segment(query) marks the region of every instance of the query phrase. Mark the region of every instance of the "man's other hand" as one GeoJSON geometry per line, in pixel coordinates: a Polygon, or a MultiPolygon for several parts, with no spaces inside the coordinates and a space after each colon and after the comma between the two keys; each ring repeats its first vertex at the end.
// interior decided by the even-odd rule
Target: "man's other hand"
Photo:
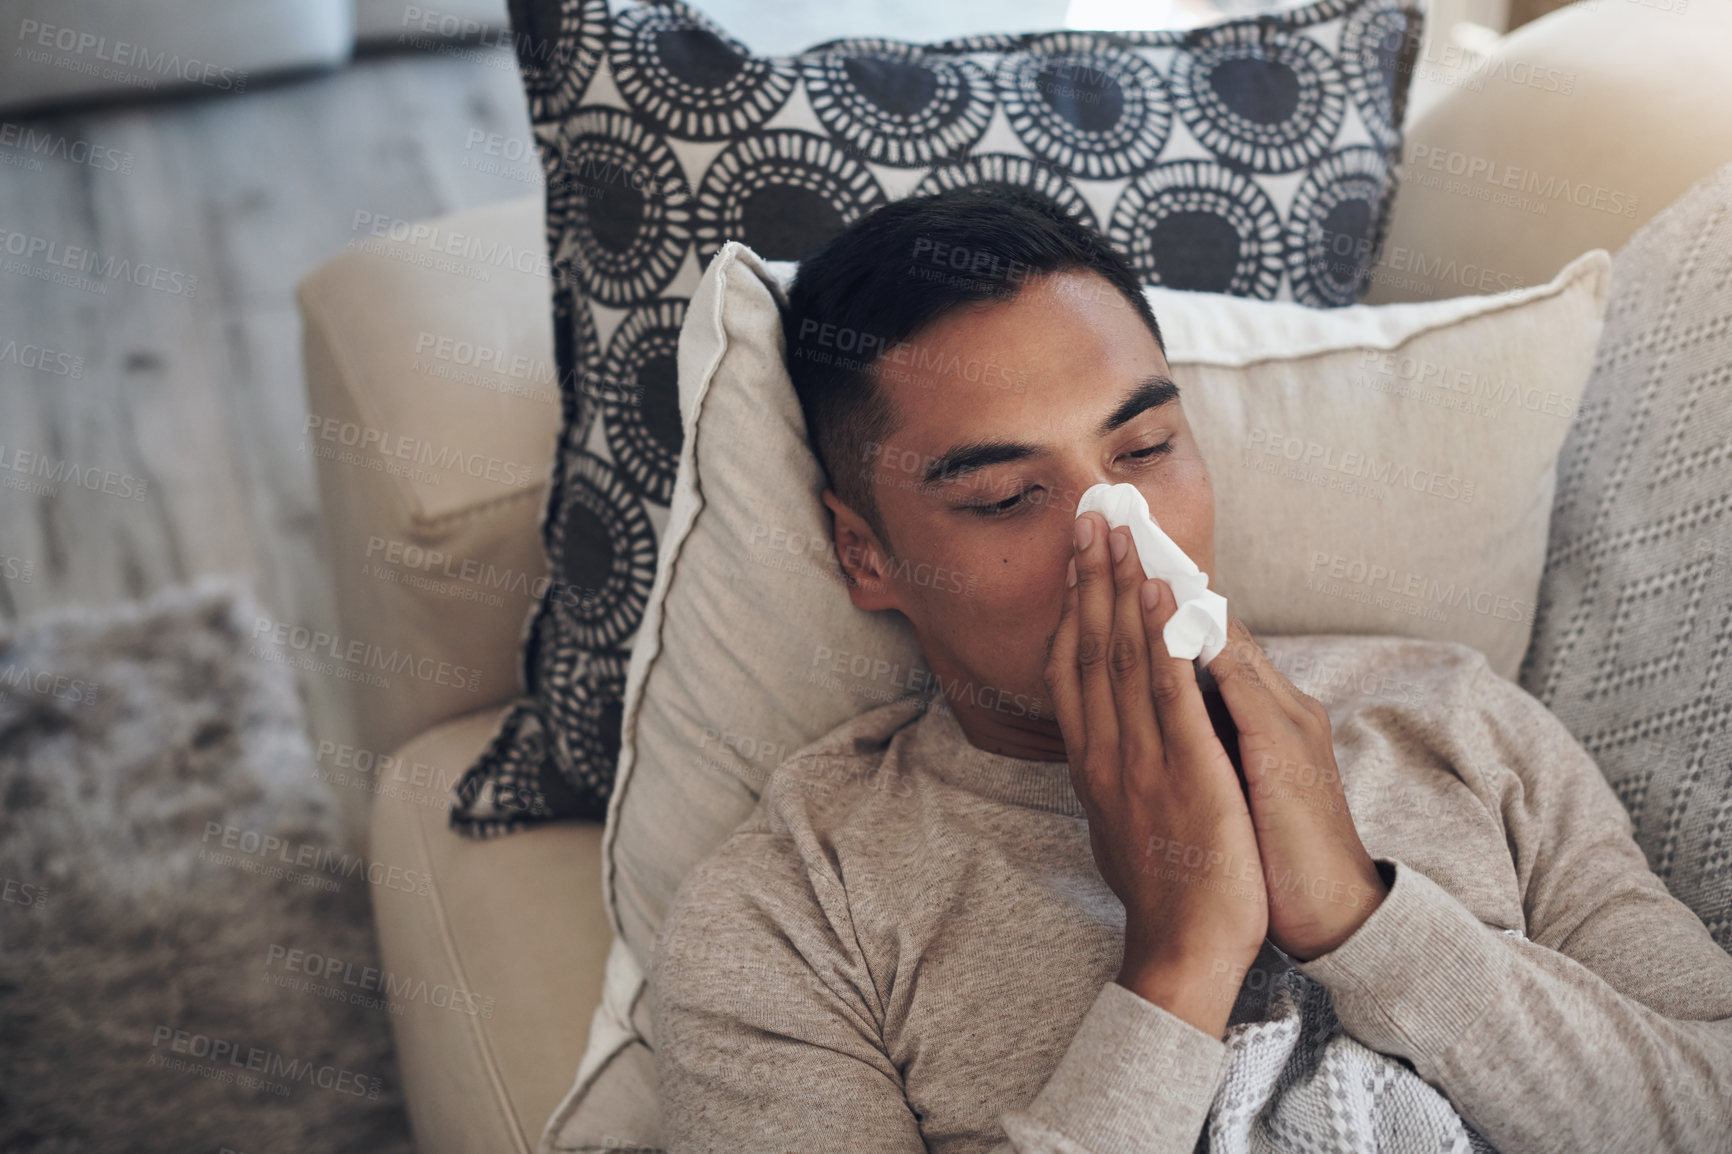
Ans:
{"type": "Polygon", "coordinates": [[[1348,807],[1333,748],[1331,720],[1324,705],[1298,689],[1276,668],[1242,622],[1229,614],[1228,643],[1209,665],[1238,733],[1239,753],[1267,891],[1270,941],[1292,957],[1306,962],[1336,948],[1364,923],[1389,890],[1360,840],[1348,807]]]}

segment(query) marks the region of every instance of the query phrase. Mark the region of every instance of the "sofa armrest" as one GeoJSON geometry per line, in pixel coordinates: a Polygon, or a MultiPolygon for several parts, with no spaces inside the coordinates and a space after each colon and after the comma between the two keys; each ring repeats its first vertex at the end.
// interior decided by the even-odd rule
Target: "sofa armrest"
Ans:
{"type": "Polygon", "coordinates": [[[314,269],[298,285],[308,408],[300,448],[314,456],[341,634],[325,654],[350,688],[352,740],[362,756],[380,757],[429,727],[520,694],[519,644],[535,597],[548,578],[539,525],[560,421],[541,197],[533,196],[426,221],[383,220],[361,211],[348,250],[314,269]]]}
{"type": "Polygon", "coordinates": [[[1409,120],[1404,144],[1403,175],[1365,303],[1380,304],[1499,292],[1547,282],[1580,253],[1599,247],[1615,253],[1636,230],[1732,157],[1732,70],[1725,66],[1725,47],[1732,39],[1732,3],[1602,1],[1595,7],[1574,3],[1524,25],[1498,40],[1487,58],[1467,60],[1439,34],[1416,64],[1415,84],[1445,82],[1447,91],[1409,120]]]}
{"type": "Polygon", "coordinates": [[[437,726],[395,752],[395,769],[373,805],[370,856],[416,884],[372,886],[373,912],[385,975],[380,995],[388,999],[402,1087],[420,1154],[533,1153],[548,1118],[572,1084],[601,994],[613,934],[603,907],[599,821],[552,822],[503,838],[470,840],[451,831],[446,823],[450,782],[472,761],[498,722],[499,709],[488,709],[437,726]]]}

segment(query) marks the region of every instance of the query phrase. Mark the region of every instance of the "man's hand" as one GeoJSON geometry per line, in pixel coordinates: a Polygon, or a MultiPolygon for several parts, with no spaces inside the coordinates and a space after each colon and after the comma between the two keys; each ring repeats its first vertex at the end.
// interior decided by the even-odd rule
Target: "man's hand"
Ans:
{"type": "Polygon", "coordinates": [[[1066,588],[1060,620],[1050,644],[1045,678],[1066,745],[1073,786],[1085,810],[1096,867],[1126,908],[1125,954],[1118,982],[1213,1036],[1222,1037],[1234,998],[1224,995],[1218,975],[1243,973],[1263,944],[1269,916],[1255,830],[1235,769],[1208,716],[1191,662],[1168,655],[1161,631],[1177,604],[1166,583],[1147,580],[1126,529],[1111,530],[1097,511],[1078,517],[1078,544],[1073,561],[1076,580],[1066,588]],[[1144,589],[1159,596],[1146,604],[1144,589]]]}
{"type": "Polygon", "coordinates": [[[1348,809],[1334,753],[1330,717],[1320,702],[1298,690],[1273,664],[1239,619],[1229,615],[1228,644],[1208,665],[1237,730],[1240,757],[1268,895],[1269,938],[1278,948],[1304,962],[1335,949],[1364,923],[1389,890],[1361,842],[1348,809]]]}

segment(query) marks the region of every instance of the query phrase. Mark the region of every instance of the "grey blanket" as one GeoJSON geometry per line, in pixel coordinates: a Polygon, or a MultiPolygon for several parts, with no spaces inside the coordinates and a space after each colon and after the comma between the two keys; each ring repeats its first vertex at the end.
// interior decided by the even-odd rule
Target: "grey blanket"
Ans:
{"type": "Polygon", "coordinates": [[[1227,1154],[1497,1154],[1491,1145],[1463,1121],[1445,1096],[1399,1060],[1370,1049],[1346,1033],[1335,1014],[1328,989],[1293,966],[1268,946],[1243,984],[1225,1040],[1230,1061],[1198,1150],[1227,1154]]]}

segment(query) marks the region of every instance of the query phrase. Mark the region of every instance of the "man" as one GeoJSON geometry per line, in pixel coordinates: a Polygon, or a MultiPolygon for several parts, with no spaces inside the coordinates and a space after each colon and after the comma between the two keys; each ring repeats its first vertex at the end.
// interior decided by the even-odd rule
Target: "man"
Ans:
{"type": "Polygon", "coordinates": [[[1193,1151],[1228,1066],[1227,1025],[1244,1017],[1248,988],[1291,966],[1322,985],[1351,1038],[1408,1066],[1499,1152],[1732,1149],[1732,960],[1648,869],[1622,809],[1590,758],[1551,714],[1465,645],[1373,637],[1254,638],[1232,617],[1228,648],[1209,665],[1223,704],[1212,716],[1190,662],[1167,655],[1160,628],[1176,607],[1165,582],[1146,580],[1126,532],[1074,508],[1096,482],[1135,484],[1166,534],[1213,575],[1213,492],[1149,307],[1125,261],[1098,235],[1035,195],[999,186],[904,200],[878,209],[803,263],[790,293],[788,363],[830,485],[822,494],[855,607],[906,615],[943,691],[866,711],[778,766],[752,815],[681,884],[655,947],[649,984],[664,1127],[670,1151],[1193,1151]],[[1346,673],[1350,687],[1327,707],[1280,672],[1306,662],[1346,673]],[[913,579],[909,559],[968,575],[969,590],[913,579]],[[849,333],[865,364],[834,359],[822,334],[849,333]]]}

